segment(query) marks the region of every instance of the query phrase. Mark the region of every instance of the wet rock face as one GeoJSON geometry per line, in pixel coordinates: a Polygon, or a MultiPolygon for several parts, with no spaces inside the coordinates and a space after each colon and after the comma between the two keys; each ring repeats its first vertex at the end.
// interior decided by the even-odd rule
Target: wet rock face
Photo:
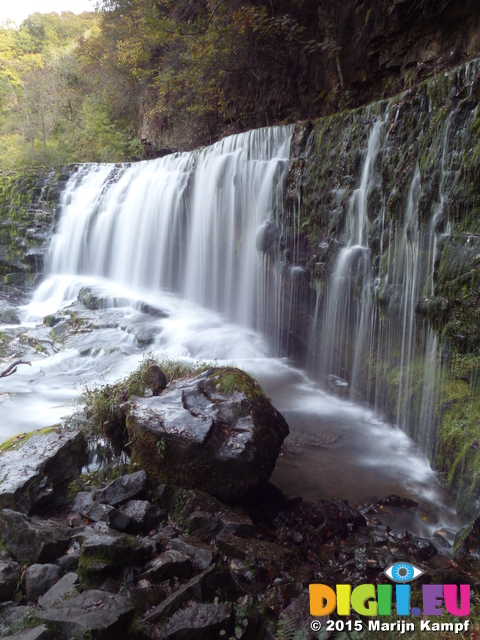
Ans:
{"type": "Polygon", "coordinates": [[[52,428],[36,434],[23,434],[12,439],[5,444],[5,450],[0,453],[0,508],[10,508],[29,514],[34,507],[51,503],[58,504],[64,500],[67,484],[80,474],[81,469],[87,459],[85,437],[80,431],[71,431],[52,428]]]}
{"type": "Polygon", "coordinates": [[[131,398],[127,425],[129,436],[133,443],[132,459],[156,479],[168,478],[182,486],[201,489],[227,502],[247,500],[261,486],[266,483],[272,472],[282,444],[289,431],[286,421],[273,407],[253,379],[237,369],[212,369],[192,379],[177,382],[156,398],[131,398]]]}

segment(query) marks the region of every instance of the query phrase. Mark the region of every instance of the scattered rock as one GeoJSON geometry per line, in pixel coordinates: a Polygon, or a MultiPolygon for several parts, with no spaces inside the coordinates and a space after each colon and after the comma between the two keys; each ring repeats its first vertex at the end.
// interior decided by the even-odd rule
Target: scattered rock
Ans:
{"type": "Polygon", "coordinates": [[[187,555],[198,569],[202,571],[212,564],[214,555],[211,548],[197,540],[194,541],[178,539],[173,539],[169,541],[169,546],[173,549],[180,551],[187,555]]]}
{"type": "Polygon", "coordinates": [[[197,640],[208,640],[221,637],[222,631],[226,638],[231,629],[232,611],[232,604],[202,604],[193,602],[184,609],[177,611],[171,618],[161,629],[161,637],[165,640],[180,640],[184,638],[191,638],[197,640]]]}
{"type": "Polygon", "coordinates": [[[42,563],[54,561],[59,557],[64,554],[70,543],[70,537],[67,529],[59,523],[51,521],[45,521],[38,519],[30,519],[22,514],[8,509],[3,509],[0,513],[0,537],[13,557],[20,562],[26,564],[42,563]]]}
{"type": "Polygon", "coordinates": [[[33,564],[27,568],[25,575],[26,592],[28,600],[32,601],[32,602],[47,592],[60,577],[62,572],[59,566],[54,564],[33,564]]]}
{"type": "Polygon", "coordinates": [[[142,496],[146,490],[147,486],[147,474],[142,470],[119,478],[112,482],[104,489],[96,492],[96,501],[114,506],[118,505],[129,500],[142,496]]]}
{"type": "Polygon", "coordinates": [[[146,564],[146,571],[142,574],[141,578],[160,583],[166,580],[174,577],[181,578],[187,578],[191,576],[192,572],[192,563],[190,557],[181,551],[171,550],[163,553],[146,564]]]}
{"type": "Polygon", "coordinates": [[[143,533],[144,534],[153,529],[162,521],[166,519],[166,515],[148,501],[144,500],[130,500],[120,510],[129,521],[126,528],[127,532],[135,534],[143,533]]]}
{"type": "Polygon", "coordinates": [[[176,611],[190,600],[194,600],[200,602],[216,599],[226,601],[231,600],[239,595],[239,588],[228,569],[222,565],[212,565],[173,593],[155,608],[145,617],[145,621],[151,623],[156,623],[160,621],[165,617],[173,615],[176,611]]]}
{"type": "Polygon", "coordinates": [[[120,640],[125,637],[129,626],[134,616],[134,608],[129,598],[125,595],[120,594],[114,595],[98,590],[89,590],[80,595],[67,600],[50,609],[38,613],[39,618],[49,622],[62,636],[66,640],[74,640],[74,638],[83,637],[88,633],[97,640],[110,640],[114,638],[120,640]]]}
{"type": "Polygon", "coordinates": [[[20,580],[21,572],[20,566],[17,562],[5,560],[0,560],[0,601],[12,600],[14,596],[17,586],[20,580]]]}
{"type": "Polygon", "coordinates": [[[79,573],[82,579],[95,579],[101,576],[116,574],[118,569],[121,573],[134,563],[148,560],[152,554],[154,546],[151,541],[137,538],[126,534],[122,534],[112,530],[102,521],[86,527],[82,530],[73,537],[81,542],[81,550],[79,562],[79,573]]]}

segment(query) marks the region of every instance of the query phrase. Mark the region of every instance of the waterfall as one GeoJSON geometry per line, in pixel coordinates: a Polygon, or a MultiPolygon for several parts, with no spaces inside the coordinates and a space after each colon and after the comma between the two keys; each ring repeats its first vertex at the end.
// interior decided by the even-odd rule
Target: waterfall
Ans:
{"type": "MultiPolygon", "coordinates": [[[[476,118],[477,106],[471,99],[473,85],[478,77],[480,63],[475,61],[429,82],[417,93],[407,91],[395,100],[378,103],[348,117],[349,134],[344,134],[340,124],[337,131],[330,120],[327,126],[344,148],[335,153],[335,167],[326,170],[331,188],[330,209],[341,223],[336,222],[334,242],[323,229],[319,236],[319,252],[318,275],[314,274],[316,301],[308,334],[312,369],[332,388],[343,391],[348,382],[351,399],[363,398],[380,410],[420,444],[431,460],[435,459],[435,410],[440,401],[441,385],[438,338],[418,309],[433,297],[438,241],[450,233],[451,191],[461,183],[462,152],[465,148],[465,133],[476,118]],[[356,173],[356,185],[346,171],[348,147],[362,139],[358,132],[363,132],[364,146],[354,151],[361,160],[356,173]],[[337,194],[348,203],[343,219],[336,204],[337,194]],[[398,158],[401,153],[404,161],[396,165],[397,173],[392,175],[390,165],[392,157],[398,158]],[[463,103],[454,99],[447,103],[452,95],[466,97],[463,103]]],[[[323,211],[322,224],[328,229],[328,219],[323,211]]],[[[312,154],[313,143],[305,153],[312,154]]]]}
{"type": "MultiPolygon", "coordinates": [[[[229,137],[214,145],[194,153],[182,153],[132,165],[83,165],[70,179],[62,196],[60,224],[48,255],[47,270],[49,274],[75,274],[101,276],[125,285],[175,291],[188,300],[224,313],[227,317],[247,326],[261,327],[269,310],[265,302],[269,276],[263,260],[256,248],[256,237],[263,224],[276,229],[283,212],[283,182],[288,168],[289,148],[293,127],[274,127],[229,137]]],[[[36,292],[36,301],[52,298],[52,284],[47,285],[36,292]]],[[[70,289],[63,294],[67,298],[73,294],[70,289]]]]}
{"type": "MultiPolygon", "coordinates": [[[[401,105],[381,104],[363,111],[362,147],[357,147],[357,173],[349,176],[347,189],[332,185],[332,200],[338,212],[345,202],[344,216],[336,227],[328,279],[309,279],[302,193],[296,194],[293,214],[284,195],[290,186],[292,167],[290,156],[294,127],[273,127],[231,137],[205,149],[134,164],[81,165],[71,177],[62,196],[57,228],[47,259],[47,277],[38,287],[23,319],[34,320],[58,311],[59,334],[77,313],[89,327],[69,335],[64,348],[38,366],[36,388],[50,420],[52,401],[57,406],[72,395],[74,385],[117,380],[133,369],[147,350],[154,355],[234,363],[252,373],[290,424],[293,442],[278,484],[287,491],[310,497],[344,497],[358,504],[379,492],[406,494],[429,503],[447,504],[439,496],[435,476],[407,436],[357,400],[361,398],[382,410],[389,390],[385,382],[387,374],[397,380],[390,418],[413,436],[412,425],[422,420],[431,421],[435,397],[437,341],[433,332],[415,316],[417,300],[431,291],[437,235],[445,231],[445,202],[450,177],[451,133],[448,122],[444,129],[443,178],[439,183],[437,207],[428,226],[420,222],[420,203],[424,187],[421,165],[415,161],[406,173],[407,195],[395,220],[387,216],[388,185],[382,174],[382,161],[388,152],[392,127],[401,120],[401,105]],[[294,353],[293,340],[303,336],[319,355],[314,381],[282,357],[294,353]],[[97,287],[106,302],[116,309],[86,310],[77,300],[81,287],[97,287]],[[326,393],[316,384],[319,377],[336,376],[337,389],[346,390],[342,378],[350,383],[350,403],[326,393]],[[410,392],[420,376],[422,406],[412,406],[410,392]],[[419,349],[425,357],[423,375],[413,368],[419,349]],[[164,313],[143,312],[149,306],[164,313]]],[[[12,404],[10,421],[19,420],[19,415],[36,415],[37,405],[29,412],[24,397],[21,409],[12,404]]],[[[418,531],[432,533],[434,524],[419,522],[418,531]]],[[[20,389],[26,397],[33,387],[20,389]]]]}

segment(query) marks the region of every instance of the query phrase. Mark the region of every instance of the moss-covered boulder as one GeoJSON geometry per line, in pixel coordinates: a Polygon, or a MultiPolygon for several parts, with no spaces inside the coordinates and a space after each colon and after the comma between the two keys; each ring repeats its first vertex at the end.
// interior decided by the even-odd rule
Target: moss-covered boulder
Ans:
{"type": "Polygon", "coordinates": [[[132,447],[131,463],[145,470],[157,481],[169,480],[181,486],[201,489],[228,503],[248,500],[270,477],[283,442],[289,431],[286,420],[271,404],[257,383],[244,372],[234,368],[212,368],[190,379],[176,381],[162,394],[156,397],[144,398],[133,397],[130,401],[127,428],[132,447]]]}

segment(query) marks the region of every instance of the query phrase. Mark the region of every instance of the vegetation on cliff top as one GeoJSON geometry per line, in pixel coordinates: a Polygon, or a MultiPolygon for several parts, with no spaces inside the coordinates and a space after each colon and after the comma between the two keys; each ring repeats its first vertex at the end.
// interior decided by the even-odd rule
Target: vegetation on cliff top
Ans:
{"type": "Polygon", "coordinates": [[[4,168],[43,164],[48,166],[81,161],[118,161],[148,157],[162,146],[188,148],[214,140],[227,133],[288,120],[310,118],[402,90],[436,67],[442,68],[442,59],[419,64],[414,72],[407,60],[401,70],[388,65],[380,73],[371,44],[380,34],[401,33],[449,23],[448,66],[460,60],[452,54],[449,41],[473,13],[478,0],[459,11],[459,0],[413,0],[364,3],[334,0],[258,0],[251,2],[240,0],[100,0],[96,13],[33,14],[18,28],[9,23],[0,28],[0,166],[4,168]]]}

